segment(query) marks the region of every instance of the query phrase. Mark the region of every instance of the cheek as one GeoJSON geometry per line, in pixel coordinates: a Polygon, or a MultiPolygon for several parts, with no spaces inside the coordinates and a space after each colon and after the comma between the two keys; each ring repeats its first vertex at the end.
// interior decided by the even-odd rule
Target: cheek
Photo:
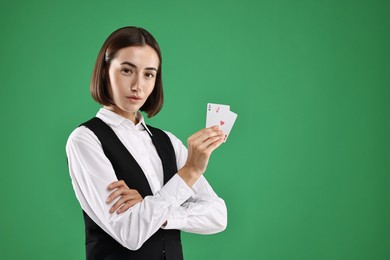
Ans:
{"type": "Polygon", "coordinates": [[[107,82],[108,84],[108,89],[111,95],[111,97],[114,91],[114,86],[116,86],[116,84],[114,76],[112,72],[110,71],[109,70],[107,82]]]}
{"type": "Polygon", "coordinates": [[[122,82],[120,77],[114,75],[110,75],[110,86],[109,84],[112,93],[117,93],[121,91],[121,86],[125,85],[122,83],[124,82],[122,82]]]}
{"type": "Polygon", "coordinates": [[[149,86],[148,89],[150,94],[154,89],[156,84],[156,79],[155,79],[151,81],[148,86],[149,86]]]}
{"type": "Polygon", "coordinates": [[[153,82],[154,83],[151,83],[149,88],[150,94],[152,92],[155,86],[155,82],[153,82]]]}
{"type": "Polygon", "coordinates": [[[151,96],[149,95],[153,92],[155,85],[155,83],[151,83],[153,84],[148,85],[147,90],[147,96],[151,96]]]}

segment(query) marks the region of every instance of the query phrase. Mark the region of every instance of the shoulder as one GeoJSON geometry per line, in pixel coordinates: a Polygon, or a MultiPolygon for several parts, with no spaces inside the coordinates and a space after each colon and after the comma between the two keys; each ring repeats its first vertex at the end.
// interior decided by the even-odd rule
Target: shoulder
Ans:
{"type": "Polygon", "coordinates": [[[101,145],[99,140],[93,132],[88,128],[84,126],[80,126],[75,129],[72,132],[69,136],[67,142],[66,146],[68,147],[82,144],[86,145],[91,144],[97,144],[101,145]]]}

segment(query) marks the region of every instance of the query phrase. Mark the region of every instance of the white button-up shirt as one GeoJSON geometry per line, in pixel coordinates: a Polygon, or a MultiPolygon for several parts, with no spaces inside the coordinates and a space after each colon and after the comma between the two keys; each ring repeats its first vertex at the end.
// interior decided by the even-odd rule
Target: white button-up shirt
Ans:
{"type": "MultiPolygon", "coordinates": [[[[96,115],[111,127],[121,141],[141,167],[150,185],[153,195],[145,197],[142,202],[135,205],[122,214],[108,212],[115,202],[109,204],[105,202],[111,192],[107,188],[109,184],[118,180],[110,161],[103,152],[100,141],[92,131],[83,126],[76,128],[71,134],[66,145],[66,150],[71,180],[77,198],[82,208],[94,222],[121,244],[132,250],[136,250],[166,222],[164,229],[177,229],[193,233],[208,234],[219,232],[225,229],[227,224],[227,211],[224,201],[216,195],[212,188],[203,176],[190,188],[177,173],[163,186],[164,177],[162,163],[152,142],[142,115],[138,112],[139,123],[134,126],[133,122],[109,110],[102,108],[96,115]]],[[[166,132],[172,142],[176,156],[178,170],[183,167],[187,158],[187,150],[180,140],[170,133],[166,132]]]]}

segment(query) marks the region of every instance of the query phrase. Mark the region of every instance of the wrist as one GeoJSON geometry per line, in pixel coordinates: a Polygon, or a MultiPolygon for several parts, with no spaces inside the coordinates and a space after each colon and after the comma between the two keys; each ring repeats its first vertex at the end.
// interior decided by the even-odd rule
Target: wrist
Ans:
{"type": "Polygon", "coordinates": [[[197,171],[193,168],[187,165],[184,165],[178,172],[178,174],[186,183],[189,187],[192,187],[202,174],[203,173],[201,173],[197,171]]]}

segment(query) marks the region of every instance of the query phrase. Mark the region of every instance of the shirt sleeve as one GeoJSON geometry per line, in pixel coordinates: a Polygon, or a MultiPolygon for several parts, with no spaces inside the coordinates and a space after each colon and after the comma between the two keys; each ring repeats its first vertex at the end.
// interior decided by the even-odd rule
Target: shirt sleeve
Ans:
{"type": "MultiPolygon", "coordinates": [[[[188,232],[202,234],[210,234],[220,232],[226,229],[227,223],[227,209],[224,200],[217,195],[212,188],[204,176],[201,176],[197,182],[192,186],[193,194],[179,207],[174,209],[168,216],[167,223],[163,228],[166,229],[177,229],[188,232]]],[[[182,168],[186,162],[188,153],[186,148],[179,139],[169,132],[166,132],[170,138],[176,154],[178,169],[182,168]]]]}
{"type": "Polygon", "coordinates": [[[146,240],[154,234],[177,209],[185,208],[184,203],[193,196],[194,192],[177,174],[158,191],[155,195],[145,197],[142,202],[138,203],[122,214],[110,213],[109,210],[115,202],[109,203],[105,202],[111,192],[106,188],[109,184],[117,180],[114,170],[110,162],[103,152],[100,142],[91,130],[82,126],[73,131],[66,144],[66,150],[70,175],[76,196],[82,208],[94,222],[100,226],[104,231],[125,247],[131,250],[138,250],[146,240]]]}

